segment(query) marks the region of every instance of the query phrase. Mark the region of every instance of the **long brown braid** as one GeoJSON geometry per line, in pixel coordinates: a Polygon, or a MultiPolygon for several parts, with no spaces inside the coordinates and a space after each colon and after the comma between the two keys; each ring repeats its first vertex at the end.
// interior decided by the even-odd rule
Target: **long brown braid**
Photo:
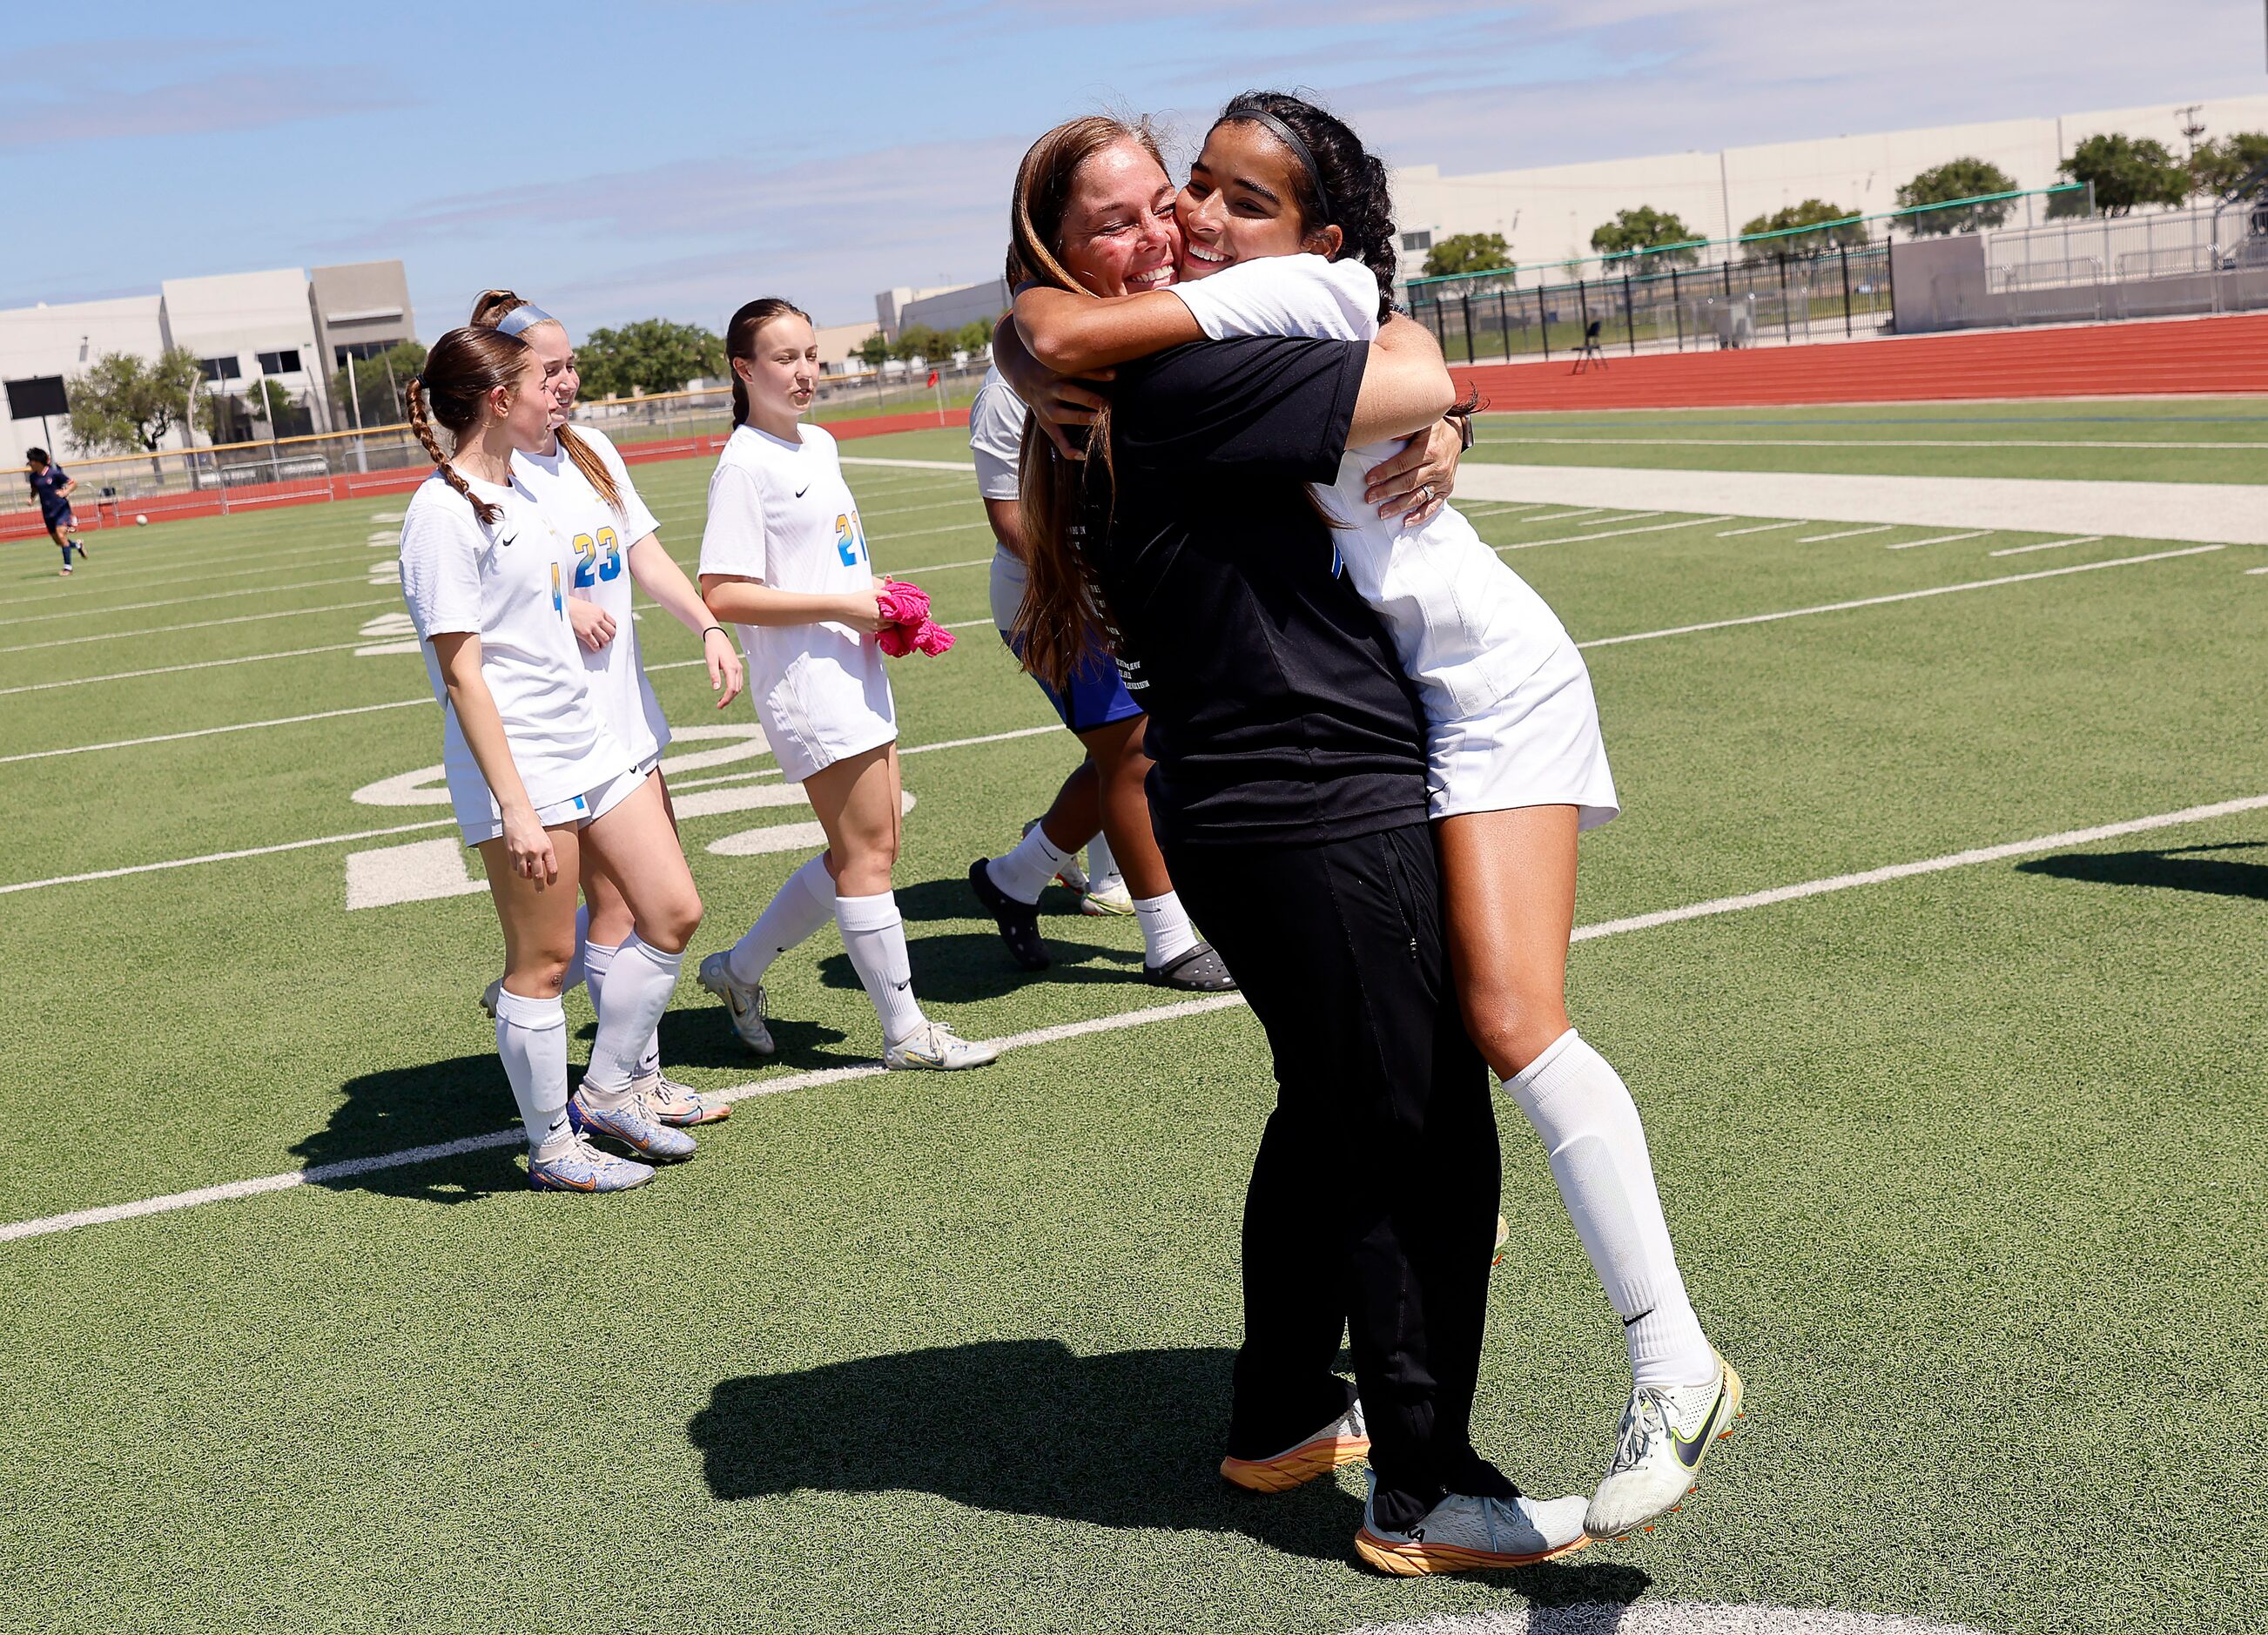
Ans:
{"type": "Polygon", "coordinates": [[[489,392],[515,386],[534,353],[523,340],[490,328],[465,326],[448,331],[431,350],[421,374],[410,382],[408,395],[411,427],[446,483],[466,498],[482,525],[493,524],[502,517],[501,508],[476,496],[444,452],[432,427],[437,421],[459,442],[479,421],[489,392]]]}

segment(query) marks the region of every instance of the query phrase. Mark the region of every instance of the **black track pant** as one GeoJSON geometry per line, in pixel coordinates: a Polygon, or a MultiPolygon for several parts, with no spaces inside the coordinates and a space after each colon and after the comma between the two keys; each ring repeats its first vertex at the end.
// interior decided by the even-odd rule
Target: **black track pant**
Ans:
{"type": "Polygon", "coordinates": [[[1462,1027],[1444,949],[1438,866],[1429,828],[1420,824],[1320,846],[1168,845],[1167,864],[1185,905],[1234,974],[1271,1043],[1279,1094],[1255,1162],[1241,1234],[1245,1338],[1237,1360],[1229,1453],[1265,1458],[1304,1439],[1344,1410],[1346,1391],[1332,1368],[1345,1329],[1370,1431],[1379,1523],[1399,1530],[1416,1523],[1446,1491],[1507,1494],[1512,1489],[1473,1453],[1469,1439],[1500,1179],[1498,1140],[1486,1068],[1462,1027]]]}

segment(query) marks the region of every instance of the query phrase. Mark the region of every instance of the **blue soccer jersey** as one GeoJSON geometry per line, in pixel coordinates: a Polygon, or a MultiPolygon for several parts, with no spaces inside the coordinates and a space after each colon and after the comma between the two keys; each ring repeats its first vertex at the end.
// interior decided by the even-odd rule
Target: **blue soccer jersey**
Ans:
{"type": "Polygon", "coordinates": [[[29,484],[39,500],[44,521],[52,523],[71,516],[71,505],[60,490],[70,480],[66,472],[59,465],[52,464],[29,475],[29,484]]]}

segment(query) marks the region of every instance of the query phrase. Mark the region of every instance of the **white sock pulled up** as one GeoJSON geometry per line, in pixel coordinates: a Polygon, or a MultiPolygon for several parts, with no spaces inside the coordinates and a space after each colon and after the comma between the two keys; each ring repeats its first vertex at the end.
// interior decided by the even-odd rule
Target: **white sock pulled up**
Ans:
{"type": "Polygon", "coordinates": [[[1091,891],[1099,892],[1123,882],[1114,853],[1105,834],[1099,832],[1086,847],[1087,869],[1091,891]]]}
{"type": "Polygon", "coordinates": [[[503,989],[498,994],[496,1018],[496,1044],[523,1123],[531,1153],[548,1157],[571,1138],[566,1111],[568,1091],[566,1024],[561,999],[524,997],[503,989]]]}
{"type": "Polygon", "coordinates": [[[1131,900],[1145,943],[1145,965],[1153,969],[1160,968],[1197,945],[1200,939],[1175,892],[1168,892],[1157,897],[1131,900]]]}
{"type": "Polygon", "coordinates": [[[583,1093],[594,1106],[618,1106],[628,1095],[639,1062],[674,992],[684,955],[654,949],[634,934],[614,953],[602,982],[603,998],[589,1065],[583,1079],[583,1093]]]}
{"type": "MultiPolygon", "coordinates": [[[[585,964],[588,983],[594,1009],[602,1009],[605,981],[621,946],[589,942],[581,955],[585,964]]],[[[634,1079],[642,1083],[654,1077],[660,1071],[658,1026],[640,1056],[634,1079]]]]}
{"type": "Polygon", "coordinates": [[[904,1041],[926,1024],[927,1020],[911,992],[909,960],[901,917],[892,892],[865,896],[836,898],[835,911],[849,957],[882,1024],[886,1046],[904,1041]]]}
{"type": "Polygon", "coordinates": [[[985,868],[993,883],[1014,900],[1028,904],[1036,903],[1046,887],[1061,871],[1072,854],[1057,847],[1047,836],[1043,821],[1033,824],[1011,852],[988,861],[985,868]]]}
{"type": "Polygon", "coordinates": [[[1689,1301],[1661,1208],[1640,1118],[1627,1088],[1611,1064],[1570,1028],[1507,1086],[1543,1142],[1562,1198],[1611,1306],[1624,1321],[1635,1384],[1652,1388],[1703,1384],[1717,1375],[1717,1360],[1689,1301]]]}
{"type": "Polygon", "coordinates": [[[727,968],[735,981],[748,984],[759,983],[772,961],[816,932],[835,915],[836,890],[822,853],[810,858],[783,883],[754,925],[728,952],[727,968]]]}

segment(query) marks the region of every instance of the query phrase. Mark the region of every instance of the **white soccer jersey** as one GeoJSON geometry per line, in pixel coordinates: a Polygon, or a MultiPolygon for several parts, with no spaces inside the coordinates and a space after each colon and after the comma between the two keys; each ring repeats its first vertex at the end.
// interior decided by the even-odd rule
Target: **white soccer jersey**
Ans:
{"type": "MultiPolygon", "coordinates": [[[[969,445],[976,471],[980,497],[989,500],[1015,501],[1020,496],[1019,468],[1027,409],[998,368],[989,367],[969,414],[969,445]]],[[[1004,634],[1009,630],[1028,580],[1026,564],[997,541],[990,575],[990,598],[996,625],[1004,634]]]]}
{"type": "MultiPolygon", "coordinates": [[[[846,485],[832,435],[814,425],[800,425],[801,442],[793,445],[743,423],[730,437],[711,481],[699,572],[752,578],[781,591],[841,595],[870,589],[874,577],[855,501],[846,485]]],[[[894,706],[879,644],[844,624],[827,622],[806,624],[737,627],[749,663],[748,689],[784,772],[792,781],[895,736],[894,706]]]]}
{"type": "Polygon", "coordinates": [[[482,525],[465,499],[436,474],[415,490],[404,513],[400,549],[401,587],[435,696],[444,712],[444,764],[447,785],[460,823],[498,809],[464,739],[430,638],[454,631],[477,634],[482,643],[482,672],[504,725],[515,767],[532,805],[540,809],[587,792],[628,770],[633,758],[604,719],[564,609],[576,558],[569,534],[520,484],[504,488],[467,479],[475,494],[504,509],[498,522],[482,525]]]}
{"type": "MultiPolygon", "coordinates": [[[[1365,500],[1366,473],[1401,451],[1389,442],[1344,451],[1335,483],[1310,485],[1333,526],[1333,537],[1353,586],[1385,624],[1406,674],[1418,684],[1427,718],[1434,815],[1565,800],[1580,806],[1586,829],[1613,816],[1617,807],[1581,655],[1547,603],[1498,556],[1451,505],[1415,530],[1365,500]]],[[[1372,342],[1380,331],[1376,276],[1363,264],[1301,254],[1242,261],[1203,278],[1172,285],[1209,339],[1270,335],[1372,342]]]]}
{"type": "Polygon", "coordinates": [[[569,594],[597,605],[615,620],[615,636],[596,652],[578,648],[604,718],[640,763],[659,754],[670,740],[669,727],[644,674],[632,610],[633,584],[627,564],[630,549],[659,527],[639,496],[620,454],[601,433],[578,425],[571,432],[599,454],[615,482],[622,504],[620,512],[608,505],[559,444],[549,455],[513,454],[514,475],[568,537],[576,556],[569,594]]]}

